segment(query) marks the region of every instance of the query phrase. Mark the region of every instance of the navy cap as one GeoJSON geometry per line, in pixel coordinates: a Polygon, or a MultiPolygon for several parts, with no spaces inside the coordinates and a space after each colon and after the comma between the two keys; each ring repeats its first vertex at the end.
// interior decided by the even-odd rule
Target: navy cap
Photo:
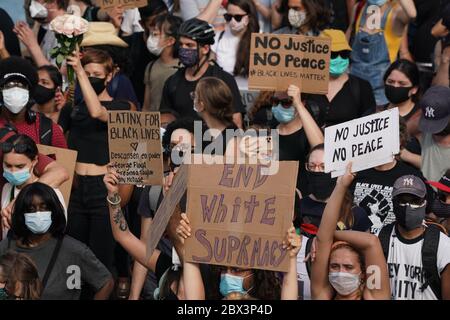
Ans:
{"type": "Polygon", "coordinates": [[[434,86],[428,89],[418,104],[422,111],[422,116],[419,123],[419,127],[422,132],[434,134],[443,131],[447,127],[450,117],[450,88],[442,86],[434,86]]]}

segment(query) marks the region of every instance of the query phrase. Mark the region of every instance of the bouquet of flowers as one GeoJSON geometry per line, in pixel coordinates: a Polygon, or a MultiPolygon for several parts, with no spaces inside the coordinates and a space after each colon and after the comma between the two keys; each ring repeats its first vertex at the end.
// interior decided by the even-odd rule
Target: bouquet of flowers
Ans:
{"type": "MultiPolygon", "coordinates": [[[[59,16],[51,21],[50,26],[50,30],[54,31],[59,46],[52,49],[50,53],[52,58],[56,59],[56,63],[60,69],[67,56],[71,55],[76,48],[76,46],[81,44],[83,38],[83,34],[88,31],[88,21],[76,15],[67,14],[59,16]]],[[[74,71],[72,67],[68,65],[67,68],[67,75],[70,88],[74,83],[74,71]]]]}

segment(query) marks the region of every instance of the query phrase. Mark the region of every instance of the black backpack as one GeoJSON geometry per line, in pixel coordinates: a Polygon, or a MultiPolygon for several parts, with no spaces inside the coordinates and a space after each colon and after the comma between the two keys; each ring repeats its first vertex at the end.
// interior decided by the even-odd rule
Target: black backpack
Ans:
{"type": "MultiPolygon", "coordinates": [[[[40,129],[39,136],[39,144],[52,146],[52,134],[53,134],[52,130],[53,124],[51,119],[40,113],[39,114],[40,129]]],[[[19,133],[12,123],[7,123],[6,125],[0,128],[0,141],[2,141],[9,133],[14,132],[15,134],[19,133]]],[[[27,122],[35,122],[38,114],[31,111],[27,118],[31,119],[27,122]]]]}
{"type": "MultiPolygon", "coordinates": [[[[429,286],[437,298],[441,300],[442,296],[441,291],[441,281],[437,265],[437,255],[439,244],[441,230],[436,225],[428,225],[424,233],[424,238],[422,248],[422,263],[425,273],[425,282],[420,289],[423,291],[429,286]]],[[[393,223],[383,227],[378,235],[386,260],[388,260],[389,254],[391,236],[395,223],[393,223]]]]}

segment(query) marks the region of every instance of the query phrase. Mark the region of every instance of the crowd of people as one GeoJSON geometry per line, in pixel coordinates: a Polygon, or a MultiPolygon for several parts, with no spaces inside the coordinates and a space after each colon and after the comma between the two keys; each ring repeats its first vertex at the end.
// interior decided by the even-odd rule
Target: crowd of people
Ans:
{"type": "MultiPolygon", "coordinates": [[[[30,300],[126,299],[183,300],[233,299],[302,300],[450,300],[450,0],[150,0],[146,6],[128,9],[121,6],[103,10],[90,0],[3,0],[0,4],[0,96],[1,188],[0,299],[30,300]],[[185,195],[177,205],[165,231],[151,257],[147,257],[147,243],[153,220],[180,167],[173,154],[207,153],[217,141],[222,148],[214,148],[214,157],[234,154],[241,141],[224,133],[228,130],[277,131],[279,139],[276,160],[299,162],[293,213],[292,223],[284,233],[283,246],[290,264],[287,272],[193,263],[185,260],[185,242],[194,233],[189,218],[197,212],[187,212],[185,195]],[[241,94],[249,92],[250,51],[252,32],[327,37],[331,42],[328,94],[305,93],[293,83],[284,91],[254,91],[255,101],[244,104],[241,94]],[[390,162],[354,173],[350,162],[345,173],[337,179],[325,172],[324,128],[398,107],[400,151],[390,162]],[[120,184],[118,171],[110,163],[108,141],[108,111],[160,112],[164,173],[164,184],[148,186],[120,184]],[[66,14],[80,15],[90,23],[78,47],[61,64],[51,53],[58,44],[56,33],[48,27],[51,20],[66,14]],[[78,151],[74,173],[53,158],[39,152],[38,144],[78,151]],[[70,200],[66,203],[60,188],[73,175],[70,200]],[[72,89],[68,80],[68,66],[75,72],[76,84],[72,89]],[[202,139],[204,132],[210,132],[209,142],[202,139]]],[[[247,150],[246,157],[272,156],[267,150],[247,150]]]]}

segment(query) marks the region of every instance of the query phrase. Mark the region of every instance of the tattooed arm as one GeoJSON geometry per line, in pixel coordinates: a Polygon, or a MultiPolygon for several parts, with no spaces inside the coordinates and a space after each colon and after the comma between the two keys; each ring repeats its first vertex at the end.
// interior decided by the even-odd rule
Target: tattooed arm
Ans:
{"type": "Polygon", "coordinates": [[[110,170],[110,172],[104,176],[104,182],[108,192],[108,201],[112,231],[116,241],[120,243],[125,250],[137,261],[151,270],[155,272],[156,265],[160,252],[156,249],[148,261],[146,261],[146,246],[145,242],[139,239],[130,232],[121,207],[120,205],[119,186],[119,175],[114,170],[110,170]]]}

